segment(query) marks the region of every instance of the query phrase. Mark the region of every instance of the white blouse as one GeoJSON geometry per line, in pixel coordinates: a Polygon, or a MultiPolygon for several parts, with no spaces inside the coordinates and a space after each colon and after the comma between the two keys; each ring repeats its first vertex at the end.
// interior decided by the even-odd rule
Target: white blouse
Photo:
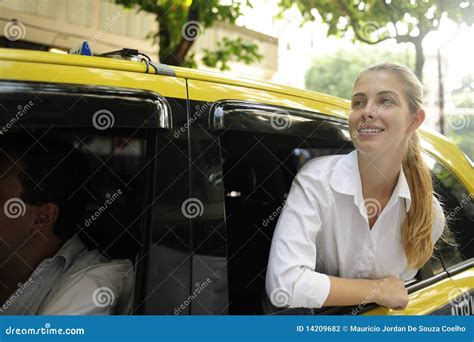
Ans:
{"type": "MultiPolygon", "coordinates": [[[[371,279],[396,276],[404,280],[412,279],[417,274],[417,269],[408,269],[401,236],[401,226],[411,202],[410,191],[403,170],[400,171],[398,182],[390,199],[370,230],[367,218],[372,214],[370,208],[379,204],[366,200],[369,212],[364,204],[356,149],[349,154],[328,156],[312,159],[301,168],[294,180],[286,202],[278,221],[273,237],[266,277],[266,291],[273,305],[278,306],[320,308],[328,297],[330,286],[329,275],[345,278],[360,278],[371,279]]],[[[442,234],[445,223],[443,211],[438,201],[433,197],[435,215],[432,234],[434,244],[442,234]]]]}

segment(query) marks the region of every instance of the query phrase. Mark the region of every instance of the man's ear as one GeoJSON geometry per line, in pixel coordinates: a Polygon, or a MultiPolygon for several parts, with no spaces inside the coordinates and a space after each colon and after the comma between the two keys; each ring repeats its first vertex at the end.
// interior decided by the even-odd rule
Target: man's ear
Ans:
{"type": "Polygon", "coordinates": [[[423,109],[419,109],[416,113],[409,127],[408,126],[408,131],[409,133],[413,133],[417,128],[421,126],[425,119],[425,112],[423,109]]]}
{"type": "Polygon", "coordinates": [[[57,219],[59,212],[59,208],[56,204],[52,203],[47,203],[45,204],[36,206],[35,215],[33,225],[33,229],[32,233],[39,231],[40,232],[45,232],[49,231],[52,232],[52,229],[57,219]]]}

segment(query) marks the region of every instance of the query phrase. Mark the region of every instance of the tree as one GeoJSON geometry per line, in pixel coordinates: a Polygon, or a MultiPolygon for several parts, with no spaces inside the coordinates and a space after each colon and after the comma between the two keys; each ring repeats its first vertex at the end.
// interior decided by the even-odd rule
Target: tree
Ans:
{"type": "Polygon", "coordinates": [[[452,91],[452,99],[457,109],[458,108],[474,108],[474,97],[473,93],[474,89],[474,74],[470,74],[465,76],[460,82],[459,87],[458,87],[452,91]]]}
{"type": "Polygon", "coordinates": [[[340,37],[349,32],[353,32],[353,39],[372,45],[390,39],[395,39],[397,43],[411,43],[415,48],[416,57],[415,66],[415,72],[421,81],[424,61],[422,42],[429,32],[437,30],[442,18],[446,17],[458,23],[462,22],[472,25],[474,21],[474,0],[414,0],[408,1],[392,0],[285,0],[280,0],[279,5],[283,12],[295,5],[301,13],[304,21],[315,21],[318,14],[329,27],[327,34],[340,37]]]}
{"type": "MultiPolygon", "coordinates": [[[[205,29],[213,26],[218,22],[223,22],[234,24],[237,18],[242,15],[241,8],[243,4],[251,6],[249,0],[241,1],[232,0],[229,4],[224,4],[219,0],[114,0],[119,4],[123,5],[126,9],[136,9],[154,14],[159,28],[158,32],[151,33],[150,37],[159,45],[159,62],[170,65],[196,67],[195,54],[189,55],[190,50],[194,43],[202,34],[205,29]]],[[[224,38],[223,42],[218,42],[217,49],[213,51],[205,49],[202,62],[209,67],[218,67],[222,70],[228,69],[228,61],[239,61],[249,64],[260,60],[264,57],[258,52],[258,46],[252,42],[247,42],[240,38],[234,39],[224,38]]]]}
{"type": "Polygon", "coordinates": [[[334,54],[321,57],[314,61],[312,65],[305,74],[305,85],[307,89],[317,91],[344,98],[351,98],[353,83],[360,71],[372,64],[382,61],[401,63],[408,65],[412,65],[414,59],[414,55],[401,52],[396,53],[385,50],[378,50],[373,47],[361,47],[355,50],[338,49],[334,54]]]}

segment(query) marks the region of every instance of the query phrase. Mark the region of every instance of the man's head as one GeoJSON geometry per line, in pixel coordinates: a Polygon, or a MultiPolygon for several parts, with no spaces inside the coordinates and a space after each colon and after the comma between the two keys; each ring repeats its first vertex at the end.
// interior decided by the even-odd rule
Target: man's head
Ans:
{"type": "Polygon", "coordinates": [[[57,238],[63,241],[74,235],[78,230],[77,225],[83,216],[88,199],[85,191],[81,188],[88,174],[88,166],[87,159],[76,149],[72,145],[59,141],[42,138],[38,141],[28,135],[11,135],[0,138],[0,246],[4,251],[0,253],[0,262],[19,249],[31,239],[37,238],[44,239],[47,245],[48,236],[57,238]]]}

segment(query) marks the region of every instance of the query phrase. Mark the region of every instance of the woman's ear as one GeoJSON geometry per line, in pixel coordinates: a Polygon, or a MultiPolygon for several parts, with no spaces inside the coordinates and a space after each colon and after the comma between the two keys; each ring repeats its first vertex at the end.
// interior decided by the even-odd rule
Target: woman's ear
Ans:
{"type": "Polygon", "coordinates": [[[408,133],[412,133],[421,126],[425,119],[425,112],[423,109],[419,109],[416,113],[414,117],[411,122],[410,126],[408,128],[408,133]]]}
{"type": "Polygon", "coordinates": [[[32,233],[38,232],[43,233],[49,233],[53,231],[53,228],[56,221],[59,213],[59,209],[57,205],[53,203],[47,203],[45,204],[36,206],[35,215],[32,229],[32,233]]]}

